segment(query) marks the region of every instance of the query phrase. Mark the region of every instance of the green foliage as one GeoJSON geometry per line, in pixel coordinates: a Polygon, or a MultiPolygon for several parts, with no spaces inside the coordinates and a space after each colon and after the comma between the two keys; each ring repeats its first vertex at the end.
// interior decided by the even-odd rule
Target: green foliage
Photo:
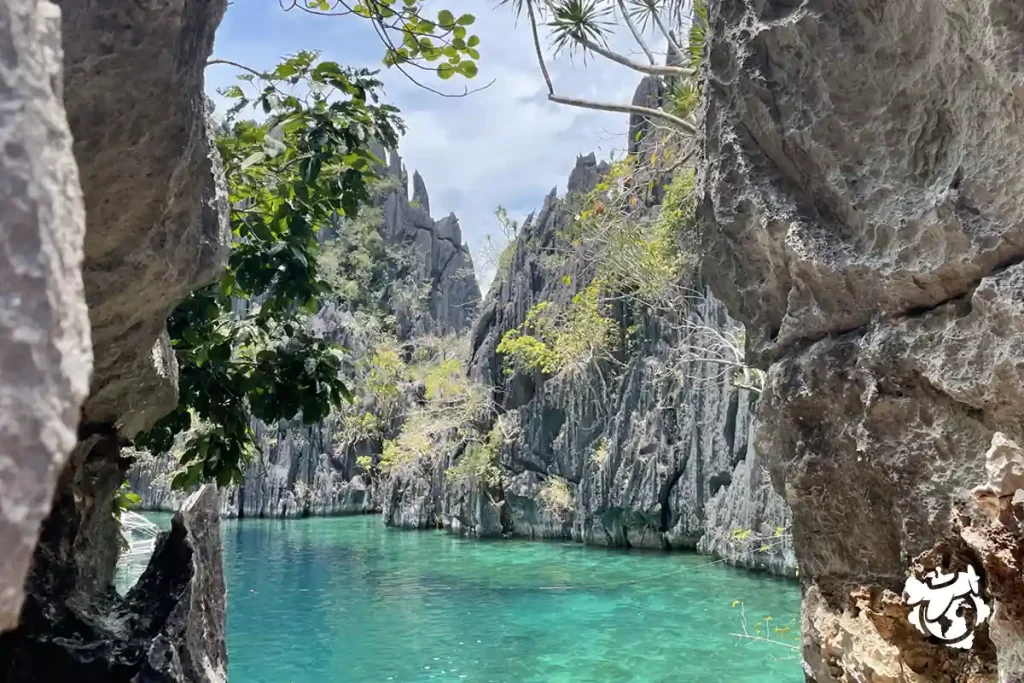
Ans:
{"type": "Polygon", "coordinates": [[[592,452],[591,458],[598,466],[602,466],[606,462],[608,457],[607,442],[606,438],[602,437],[595,446],[592,452]]]}
{"type": "Polygon", "coordinates": [[[374,467],[373,458],[369,456],[364,455],[357,457],[356,462],[357,467],[361,469],[364,472],[369,473],[373,473],[374,467]]]}
{"type": "MultiPolygon", "coordinates": [[[[378,227],[383,223],[383,211],[375,206],[369,206],[362,209],[356,218],[336,221],[336,236],[325,242],[318,256],[318,263],[323,278],[329,286],[334,300],[352,310],[362,310],[383,316],[390,312],[387,306],[388,291],[403,254],[396,249],[387,247],[378,227]]],[[[374,181],[371,185],[374,198],[385,195],[383,182],[374,181]]]]}
{"type": "Polygon", "coordinates": [[[766,533],[762,535],[755,535],[752,529],[744,528],[734,528],[731,533],[731,538],[734,543],[746,543],[752,548],[757,545],[753,552],[764,553],[770,552],[785,542],[789,535],[784,527],[776,526],[770,533],[766,533]]]}
{"type": "Polygon", "coordinates": [[[426,461],[431,461],[443,456],[447,445],[463,441],[470,443],[479,440],[475,426],[487,412],[487,389],[473,383],[467,378],[463,367],[458,360],[444,357],[436,352],[435,356],[410,367],[409,375],[424,384],[424,403],[406,414],[406,418],[398,437],[384,441],[382,455],[378,464],[380,471],[388,475],[398,474],[426,461]]]}
{"type": "Polygon", "coordinates": [[[381,83],[369,71],[346,69],[311,52],[300,52],[266,73],[239,75],[240,85],[225,89],[222,94],[237,101],[224,120],[217,142],[228,182],[234,243],[226,271],[217,283],[195,292],[172,312],[168,328],[179,367],[180,402],[178,408],[136,439],[136,445],[158,454],[169,451],[177,434],[191,429],[194,416],[207,427],[189,433],[171,485],[183,489],[207,479],[222,485],[240,481],[245,464],[255,452],[250,423],[252,416],[268,423],[300,416],[307,425],[317,422],[351,395],[342,378],[342,356],[339,347],[308,332],[307,319],[334,290],[320,269],[318,231],[340,218],[352,221],[370,197],[373,167],[379,162],[367,144],[372,138],[392,147],[401,124],[393,107],[375,104],[381,83]],[[261,109],[267,118],[261,124],[237,118],[248,105],[261,109]],[[243,316],[232,315],[233,300],[248,300],[250,310],[243,316]]]}
{"type": "Polygon", "coordinates": [[[703,0],[692,0],[692,13],[687,48],[690,55],[691,68],[698,69],[702,63],[707,31],[709,26],[709,17],[707,3],[703,0]]]}
{"type": "Polygon", "coordinates": [[[427,401],[448,400],[459,397],[467,390],[461,363],[455,358],[443,360],[427,372],[424,379],[427,401]]]}
{"type": "Polygon", "coordinates": [[[574,497],[567,480],[557,476],[549,476],[542,484],[538,497],[538,501],[542,509],[557,517],[562,518],[573,509],[574,497]]]}
{"type": "Polygon", "coordinates": [[[548,25],[551,33],[551,39],[556,53],[566,49],[572,54],[579,52],[586,58],[588,51],[585,43],[603,44],[615,23],[607,18],[612,15],[612,8],[599,0],[556,0],[548,3],[551,15],[548,25]]]}
{"type": "Polygon", "coordinates": [[[399,399],[401,395],[400,384],[407,379],[408,369],[400,353],[397,342],[393,340],[388,340],[377,347],[368,358],[360,362],[365,365],[366,376],[365,381],[366,388],[372,393],[379,403],[391,404],[399,399]]]}
{"type": "Polygon", "coordinates": [[[113,500],[113,513],[114,517],[120,519],[121,512],[128,510],[132,507],[141,504],[141,497],[137,494],[131,491],[128,480],[125,480],[115,492],[113,500]]]}
{"type": "Polygon", "coordinates": [[[520,226],[519,222],[509,217],[505,208],[499,205],[495,210],[494,214],[502,234],[503,242],[496,241],[490,233],[485,235],[484,253],[486,261],[495,268],[494,283],[501,284],[507,277],[517,249],[520,226]]]}
{"type": "Polygon", "coordinates": [[[595,280],[575,295],[565,310],[560,310],[549,302],[541,302],[531,308],[523,324],[505,332],[496,352],[506,358],[506,373],[517,368],[539,370],[546,374],[554,374],[582,366],[607,353],[614,340],[615,322],[604,314],[601,293],[606,284],[604,280],[595,280]]]}
{"type": "Polygon", "coordinates": [[[371,21],[378,36],[385,45],[386,50],[383,62],[386,66],[398,68],[408,75],[404,67],[412,65],[422,69],[428,68],[422,63],[439,63],[435,70],[441,79],[449,79],[457,74],[470,79],[476,76],[479,55],[480,37],[469,34],[467,28],[475,23],[475,16],[471,14],[455,15],[447,9],[442,9],[434,16],[425,14],[425,3],[418,0],[362,0],[352,5],[345,5],[346,12],[338,12],[338,0],[293,0],[293,6],[302,1],[307,12],[326,15],[351,14],[371,21]]]}
{"type": "Polygon", "coordinates": [[[467,444],[465,451],[457,463],[444,472],[447,480],[457,484],[479,482],[485,487],[497,487],[501,481],[501,471],[497,464],[502,444],[502,433],[497,422],[483,441],[473,440],[467,444]]]}

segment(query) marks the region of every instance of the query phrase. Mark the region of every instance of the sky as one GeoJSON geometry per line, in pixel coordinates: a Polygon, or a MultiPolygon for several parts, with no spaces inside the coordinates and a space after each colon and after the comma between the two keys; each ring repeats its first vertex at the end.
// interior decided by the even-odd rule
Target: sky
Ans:
{"type": "MultiPolygon", "coordinates": [[[[322,57],[348,66],[378,69],[385,86],[382,100],[398,107],[408,129],[398,148],[410,176],[417,169],[427,185],[433,217],[439,218],[455,212],[475,262],[482,291],[493,278],[493,266],[486,257],[485,236],[489,234],[499,241],[501,232],[493,212],[498,205],[505,207],[512,218],[520,220],[541,207],[544,197],[555,187],[562,194],[577,156],[595,152],[600,160],[624,149],[628,122],[626,115],[571,108],[548,102],[525,16],[518,25],[508,7],[496,7],[497,0],[429,0],[427,10],[449,9],[457,16],[468,11],[477,17],[469,32],[481,37],[479,73],[472,81],[456,77],[444,82],[424,72],[423,82],[447,92],[462,92],[462,84],[477,87],[495,81],[489,88],[462,98],[444,98],[419,88],[394,69],[381,65],[384,49],[369,23],[357,18],[313,16],[296,8],[286,12],[279,3],[291,0],[233,0],[217,33],[213,57],[237,62],[256,69],[271,69],[282,57],[302,49],[322,51],[322,57]]],[[[553,58],[548,49],[551,75],[558,94],[629,103],[641,74],[601,59],[571,60],[566,54],[553,58]]],[[[233,83],[238,70],[231,66],[211,65],[207,70],[207,89],[216,102],[215,89],[233,83]]],[[[627,53],[633,52],[631,41],[621,34],[612,38],[612,45],[627,53]]]]}

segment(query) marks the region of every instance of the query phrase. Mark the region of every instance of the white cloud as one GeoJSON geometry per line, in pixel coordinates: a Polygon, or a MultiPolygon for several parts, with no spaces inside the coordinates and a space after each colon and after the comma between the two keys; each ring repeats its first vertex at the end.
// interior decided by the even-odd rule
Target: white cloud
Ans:
{"type": "MultiPolygon", "coordinates": [[[[577,155],[596,151],[601,159],[625,146],[628,121],[624,115],[569,108],[547,102],[545,86],[537,66],[531,35],[524,20],[515,28],[513,14],[506,8],[481,10],[479,0],[447,0],[437,3],[459,14],[470,11],[478,18],[470,31],[481,36],[480,74],[467,84],[478,86],[495,81],[489,88],[462,98],[443,98],[416,87],[393,69],[382,71],[387,100],[400,108],[408,129],[399,149],[409,171],[419,170],[430,193],[432,213],[438,217],[454,212],[459,218],[464,237],[475,255],[482,287],[494,274],[483,271],[480,255],[486,234],[500,233],[492,212],[498,204],[506,207],[513,218],[521,219],[531,210],[539,209],[545,195],[555,186],[562,192],[577,155]]],[[[384,50],[368,26],[355,19],[315,17],[293,11],[284,17],[279,9],[255,11],[238,3],[230,8],[217,39],[216,56],[259,67],[269,67],[283,54],[301,49],[318,49],[343,64],[376,67],[384,50]]],[[[639,79],[637,72],[600,60],[588,60],[586,67],[562,54],[548,63],[558,93],[616,102],[628,102],[639,79]]],[[[452,93],[462,85],[455,79],[443,82],[426,74],[423,81],[452,93]]],[[[231,74],[211,73],[211,85],[224,85],[231,74]]],[[[621,51],[630,49],[620,35],[613,42],[621,51]]]]}

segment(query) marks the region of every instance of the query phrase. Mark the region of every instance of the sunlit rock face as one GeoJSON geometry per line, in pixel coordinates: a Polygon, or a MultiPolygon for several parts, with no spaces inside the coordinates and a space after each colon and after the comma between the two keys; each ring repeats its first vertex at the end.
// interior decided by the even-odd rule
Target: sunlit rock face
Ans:
{"type": "Polygon", "coordinates": [[[214,280],[225,264],[230,237],[227,227],[226,188],[213,145],[204,91],[205,63],[226,2],[155,2],[142,7],[121,3],[96,4],[62,0],[65,59],[65,100],[86,203],[85,280],[95,354],[95,369],[83,416],[84,424],[114,424],[128,438],[171,410],[177,402],[176,364],[167,344],[166,320],[171,310],[191,291],[214,280]]]}
{"type": "Polygon", "coordinates": [[[994,520],[970,493],[987,482],[986,457],[997,431],[1017,443],[1024,437],[1021,334],[1024,330],[1024,175],[1024,6],[1012,1],[864,3],[719,0],[712,2],[705,85],[703,206],[713,289],[732,314],[747,324],[749,357],[772,370],[759,407],[756,447],[768,456],[774,486],[791,506],[797,557],[805,592],[803,653],[809,677],[817,681],[1019,681],[1021,657],[1008,634],[1021,633],[1021,506],[1011,504],[994,520]],[[960,570],[968,563],[986,571],[986,593],[997,602],[993,623],[979,628],[972,650],[962,651],[930,641],[909,626],[902,592],[906,576],[936,567],[960,570]]]}
{"type": "MultiPolygon", "coordinates": [[[[130,680],[145,664],[117,649],[126,639],[159,640],[154,657],[175,657],[195,663],[217,655],[195,629],[210,633],[223,625],[222,609],[195,623],[196,612],[168,601],[206,590],[205,606],[223,598],[223,584],[201,587],[202,576],[220,575],[220,555],[175,543],[154,558],[150,571],[173,574],[175,580],[126,607],[110,597],[120,535],[111,507],[128,465],[120,450],[129,438],[173,408],[177,399],[176,368],[165,330],[167,314],[190,291],[212,281],[223,267],[229,245],[225,186],[211,138],[203,76],[226,1],[122,3],[8,2],[0,21],[8,29],[0,38],[12,65],[3,116],[23,117],[0,159],[14,161],[0,242],[12,263],[0,263],[0,319],[32,348],[27,355],[15,345],[0,342],[0,429],[6,438],[7,416],[14,416],[23,435],[36,435],[37,445],[5,438],[5,446],[22,449],[10,469],[6,451],[0,451],[4,514],[19,520],[13,532],[0,520],[0,546],[15,549],[0,562],[0,629],[13,625],[10,615],[21,600],[6,571],[27,566],[39,520],[46,512],[24,590],[19,626],[0,638],[0,680],[130,680]],[[13,383],[31,410],[15,404],[8,413],[8,387],[13,383]],[[38,281],[30,299],[16,296],[33,277],[38,281]],[[114,627],[127,610],[136,616],[131,626],[114,627]],[[31,367],[45,370],[45,393],[31,367]],[[6,316],[28,303],[30,316],[6,316]],[[87,346],[87,323],[91,323],[91,353],[87,346]]],[[[179,663],[162,660],[150,680],[207,680],[179,663]]],[[[213,667],[208,680],[222,680],[213,667]]]]}
{"type": "Polygon", "coordinates": [[[59,9],[45,0],[9,0],[0,10],[0,131],[5,141],[0,156],[0,502],[0,632],[15,626],[22,605],[24,580],[43,519],[49,512],[58,473],[75,443],[80,406],[87,392],[92,355],[81,271],[85,217],[71,137],[62,102],[62,56],[59,9]]]}

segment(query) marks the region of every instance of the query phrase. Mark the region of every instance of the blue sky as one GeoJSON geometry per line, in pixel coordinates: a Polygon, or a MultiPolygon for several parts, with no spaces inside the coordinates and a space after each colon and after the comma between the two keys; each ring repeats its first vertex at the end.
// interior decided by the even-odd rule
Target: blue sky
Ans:
{"type": "MultiPolygon", "coordinates": [[[[501,204],[518,220],[540,207],[544,196],[555,186],[562,192],[576,156],[594,151],[603,159],[625,146],[626,116],[563,107],[547,102],[543,81],[537,68],[528,25],[523,21],[517,26],[508,8],[495,8],[496,0],[430,0],[429,9],[475,14],[478,20],[469,30],[481,37],[480,73],[474,80],[425,78],[429,85],[451,92],[461,91],[461,84],[483,85],[496,78],[491,88],[464,98],[446,99],[416,87],[395,70],[381,67],[383,48],[369,24],[353,17],[315,17],[296,9],[285,12],[276,0],[234,0],[217,34],[213,56],[259,69],[272,67],[282,56],[303,49],[320,50],[324,57],[346,65],[380,68],[385,87],[384,100],[400,108],[408,130],[398,149],[408,171],[419,170],[428,188],[433,216],[439,218],[453,211],[459,218],[464,237],[474,255],[482,288],[494,277],[482,254],[485,234],[500,234],[492,211],[501,204]]],[[[564,54],[548,63],[558,93],[628,103],[640,75],[628,69],[601,61],[574,64],[564,54]]],[[[208,91],[234,82],[236,68],[216,65],[206,69],[208,91]]],[[[621,36],[613,42],[628,52],[629,46],[621,36]]]]}

